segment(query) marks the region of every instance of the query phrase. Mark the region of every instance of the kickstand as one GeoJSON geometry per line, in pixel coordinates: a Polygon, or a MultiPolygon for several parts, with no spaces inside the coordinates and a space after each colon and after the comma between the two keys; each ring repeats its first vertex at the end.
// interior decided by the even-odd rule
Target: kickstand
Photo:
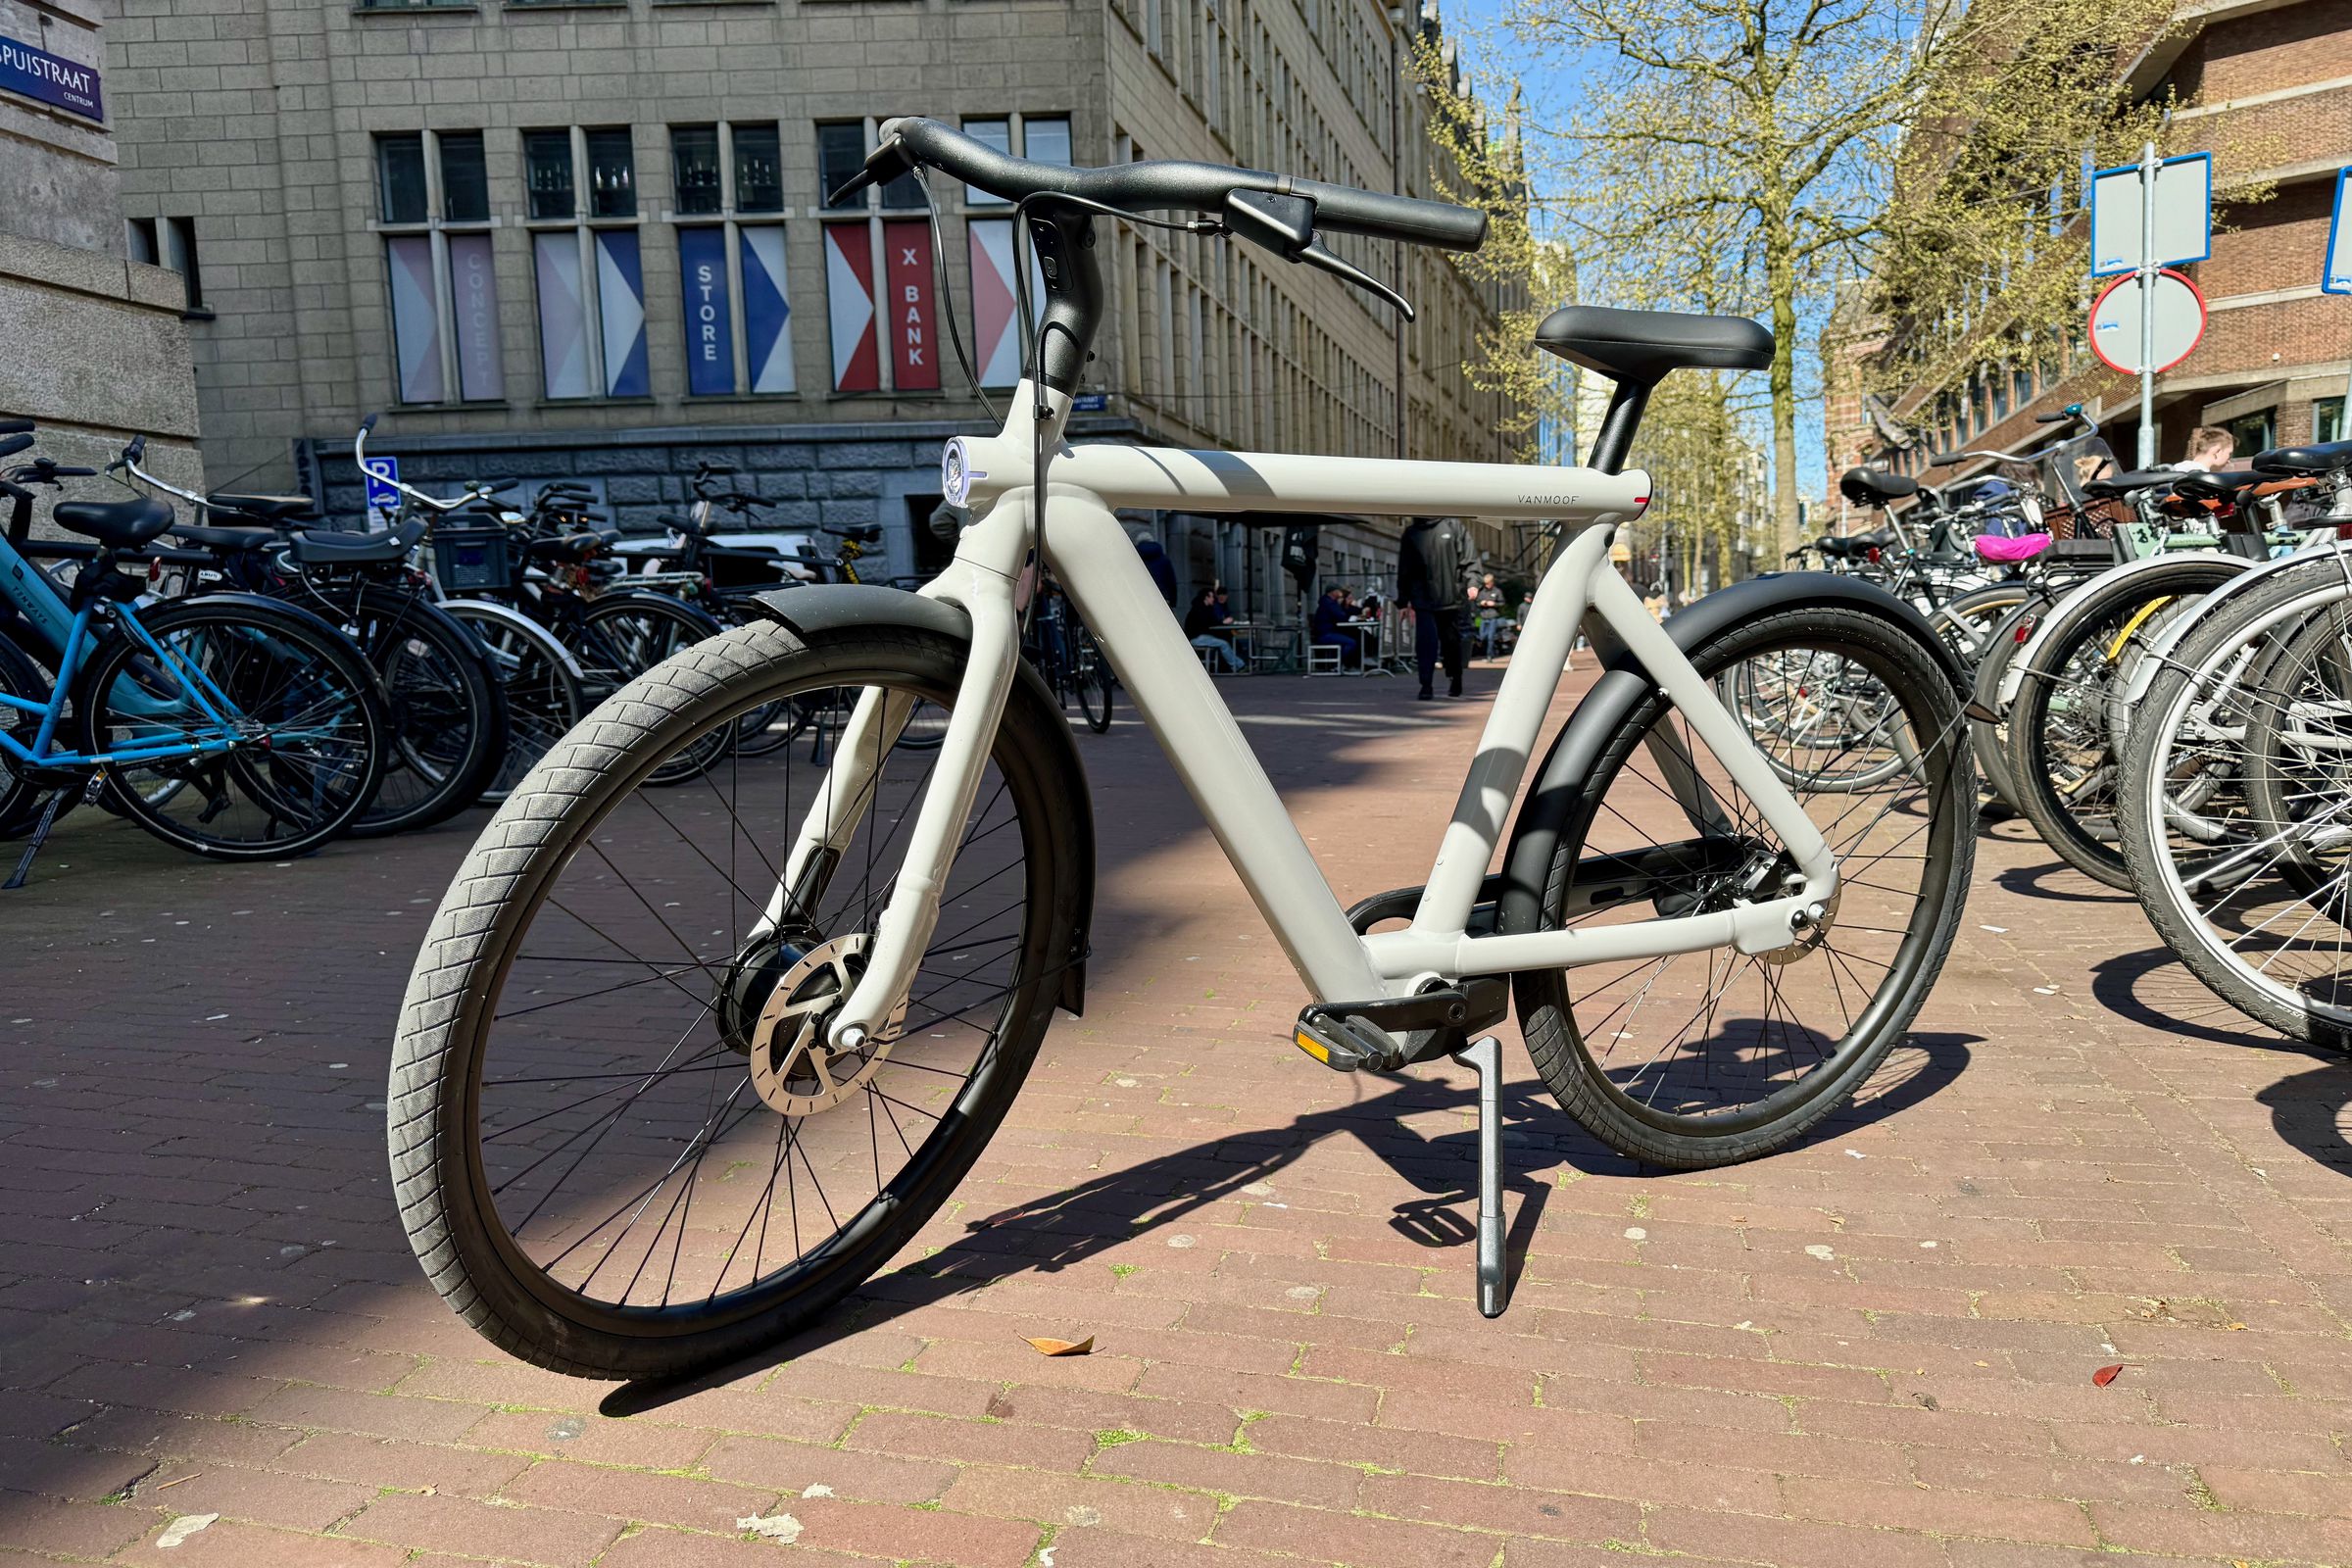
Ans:
{"type": "Polygon", "coordinates": [[[1491,1035],[1482,1037],[1452,1055],[1453,1059],[1475,1069],[1479,1075],[1478,1187],[1479,1199],[1476,1262],[1479,1311],[1489,1319],[1500,1316],[1507,1305],[1505,1231],[1501,1198],[1501,1162],[1500,1052],[1498,1039],[1491,1035]]]}
{"type": "MultiPolygon", "coordinates": [[[[5,883],[0,883],[0,891],[16,891],[25,885],[31,868],[67,800],[69,788],[61,787],[52,792],[14,871],[5,883]]],[[[93,773],[80,795],[85,804],[97,798],[102,775],[93,773]]]]}

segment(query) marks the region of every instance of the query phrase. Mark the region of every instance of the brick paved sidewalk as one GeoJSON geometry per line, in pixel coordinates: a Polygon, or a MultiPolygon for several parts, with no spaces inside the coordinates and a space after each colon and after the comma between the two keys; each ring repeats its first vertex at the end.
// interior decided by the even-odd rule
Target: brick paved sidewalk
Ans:
{"type": "MultiPolygon", "coordinates": [[[[390,1212],[380,1114],[388,1033],[416,940],[477,821],[284,867],[207,867],[92,813],[62,828],[31,891],[0,897],[0,1563],[95,1559],[198,1567],[489,1561],[613,1568],[908,1561],[990,1568],[1322,1563],[1592,1568],[1626,1561],[2022,1568],[2092,1563],[2352,1563],[2352,1262],[2348,1064],[2259,1036],[2167,963],[2135,906],[2062,871],[2015,825],[1988,833],[1966,937],[1921,1027],[1846,1123],[1792,1153],[1710,1176],[1640,1176],[1578,1133],[1514,1062],[1513,1205],[1534,1246],[1510,1315],[1486,1324],[1470,1306],[1468,1075],[1428,1071],[1409,1084],[1331,1075],[1281,1044],[1298,987],[1139,726],[1081,740],[1097,784],[1105,869],[1089,1016],[1057,1023],[1006,1129],[973,1175],[930,1269],[878,1280],[832,1328],[732,1382],[614,1416],[604,1387],[548,1376],[489,1353],[422,1286],[390,1212]],[[1020,1337],[1092,1335],[1092,1357],[1042,1360],[1020,1337]]],[[[1264,680],[1228,688],[1346,897],[1426,865],[1483,704],[1415,705],[1399,682],[1264,680]]]]}

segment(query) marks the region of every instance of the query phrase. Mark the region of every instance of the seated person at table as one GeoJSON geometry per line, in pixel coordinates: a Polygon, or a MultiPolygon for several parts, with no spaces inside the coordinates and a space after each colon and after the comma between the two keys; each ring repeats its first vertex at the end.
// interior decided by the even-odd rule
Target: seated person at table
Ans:
{"type": "Polygon", "coordinates": [[[1313,612],[1310,625],[1314,645],[1339,648],[1343,666],[1352,668],[1361,662],[1361,645],[1356,631],[1343,624],[1352,617],[1345,589],[1336,584],[1328,588],[1313,612]]]}
{"type": "Polygon", "coordinates": [[[1220,615],[1214,590],[1204,589],[1196,594],[1184,616],[1183,628],[1193,647],[1210,656],[1208,662],[1212,667],[1233,671],[1241,669],[1241,662],[1228,638],[1215,630],[1227,616],[1220,615]]]}

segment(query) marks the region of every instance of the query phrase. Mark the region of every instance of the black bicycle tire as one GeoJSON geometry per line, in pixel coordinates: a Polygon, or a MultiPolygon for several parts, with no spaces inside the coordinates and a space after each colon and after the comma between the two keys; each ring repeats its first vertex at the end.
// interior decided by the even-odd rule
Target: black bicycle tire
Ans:
{"type": "Polygon", "coordinates": [[[1114,679],[1110,666],[1091,633],[1081,625],[1074,627],[1072,665],[1078,705],[1089,727],[1095,734],[1107,733],[1113,722],[1114,679]],[[1099,707],[1088,699],[1090,688],[1099,696],[1099,707]]]}
{"type": "MultiPolygon", "coordinates": [[[[2061,611],[2064,622],[2050,626],[2023,674],[2007,722],[2007,762],[2017,806],[2052,852],[2082,874],[2118,891],[2131,892],[2131,879],[2120,843],[2120,816],[2114,842],[2104,841],[2083,825],[2051,777],[2048,746],[2054,695],[2061,675],[2086,639],[2118,612],[2135,610],[2161,598],[2180,612],[2212,589],[2251,568],[2252,564],[2239,557],[2200,553],[2168,558],[2162,565],[2107,581],[2061,611]]],[[[2113,798],[2120,808],[2122,757],[2109,744],[2109,766],[2119,771],[2113,798]]],[[[2104,706],[2093,715],[2102,735],[2109,733],[2104,706]]]]}
{"type": "MultiPolygon", "coordinates": [[[[217,861],[285,860],[307,855],[344,835],[371,802],[383,769],[390,723],[375,673],[349,639],[318,615],[276,601],[201,596],[140,611],[142,626],[159,643],[180,622],[200,617],[268,624],[275,634],[308,642],[317,661],[332,665],[360,701],[367,745],[359,785],[339,811],[291,838],[232,846],[188,834],[132,789],[112,786],[109,795],[121,812],[158,839],[217,861]]],[[[122,664],[146,656],[144,647],[117,634],[84,665],[77,677],[75,706],[85,751],[102,752],[108,705],[95,695],[110,689],[122,664]]]]}
{"type": "Polygon", "coordinates": [[[469,1137],[470,1084],[480,1065],[482,1024],[504,977],[503,945],[519,936],[562,866],[567,846],[593,832],[604,813],[659,770],[664,748],[682,743],[745,696],[816,680],[901,675],[943,683],[951,693],[967,651],[934,633],[875,626],[807,644],[781,624],[739,626],[667,661],[622,689],[538,766],[487,826],[436,912],[410,982],[397,1033],[387,1114],[391,1165],[407,1237],[435,1290],[461,1317],[501,1349],[554,1371],[602,1379],[679,1375],[752,1351],[807,1323],[882,1267],[944,1202],[994,1133],[1030,1068],[1059,994],[1058,967],[1074,948],[1085,858],[1055,801],[1082,781],[1050,777],[1049,715],[1020,688],[1008,700],[993,757],[1034,808],[1033,879],[1019,993],[1006,1001],[1003,1052],[988,1069],[983,1098],[955,1121],[956,1142],[883,1222],[793,1293],[699,1330],[649,1337],[578,1320],[515,1275],[517,1256],[484,1215],[469,1137]]]}
{"type": "MultiPolygon", "coordinates": [[[[440,646],[464,679],[463,705],[468,712],[468,744],[465,759],[432,790],[399,810],[379,813],[372,807],[352,825],[350,837],[365,839],[432,826],[472,806],[500,771],[509,744],[509,722],[504,685],[490,667],[487,652],[466,625],[427,599],[369,586],[363,587],[356,609],[363,626],[370,610],[397,618],[409,634],[440,646]]],[[[389,672],[381,668],[381,654],[363,647],[388,684],[389,672]]],[[[396,707],[394,717],[396,728],[401,718],[396,707]]]]}
{"type": "MultiPolygon", "coordinates": [[[[1617,1089],[1585,1049],[1569,1004],[1566,969],[1527,970],[1511,977],[1523,1035],[1542,1080],[1563,1108],[1596,1138],[1627,1156],[1668,1169],[1704,1169],[1757,1158],[1790,1145],[1845,1102],[1874,1071],[1916,1017],[1949,954],[1965,910],[1974,857],[1973,781],[1959,720],[1960,704],[1943,662],[1917,636],[1878,616],[1839,607],[1808,607],[1768,613],[1726,629],[1688,654],[1703,677],[1741,653],[1783,638],[1838,647],[1879,664],[1878,674],[1894,670],[1909,689],[1897,695],[1908,711],[1925,713],[1940,739],[1919,755],[1941,774],[1929,785],[1937,814],[1925,855],[1938,890],[1920,906],[1934,915],[1927,927],[1906,937],[1881,988],[1902,977],[1891,997],[1879,990],[1850,1028],[1868,1035],[1796,1084],[1778,1112],[1727,1119],[1725,1135],[1696,1137],[1672,1125],[1691,1120],[1645,1111],[1617,1089]]],[[[1588,835],[1605,809],[1611,782],[1672,706],[1654,686],[1624,715],[1580,782],[1573,815],[1559,837],[1543,901],[1546,925],[1555,925],[1588,835]]]]}

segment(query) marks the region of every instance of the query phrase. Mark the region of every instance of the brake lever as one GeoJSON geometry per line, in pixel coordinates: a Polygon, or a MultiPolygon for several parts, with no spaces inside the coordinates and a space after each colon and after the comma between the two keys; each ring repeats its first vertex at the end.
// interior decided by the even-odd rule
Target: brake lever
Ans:
{"type": "Polygon", "coordinates": [[[1327,272],[1373,294],[1392,304],[1407,322],[1414,320],[1417,315],[1411,304],[1398,292],[1323,247],[1318,239],[1307,244],[1294,259],[1327,272]]]}

